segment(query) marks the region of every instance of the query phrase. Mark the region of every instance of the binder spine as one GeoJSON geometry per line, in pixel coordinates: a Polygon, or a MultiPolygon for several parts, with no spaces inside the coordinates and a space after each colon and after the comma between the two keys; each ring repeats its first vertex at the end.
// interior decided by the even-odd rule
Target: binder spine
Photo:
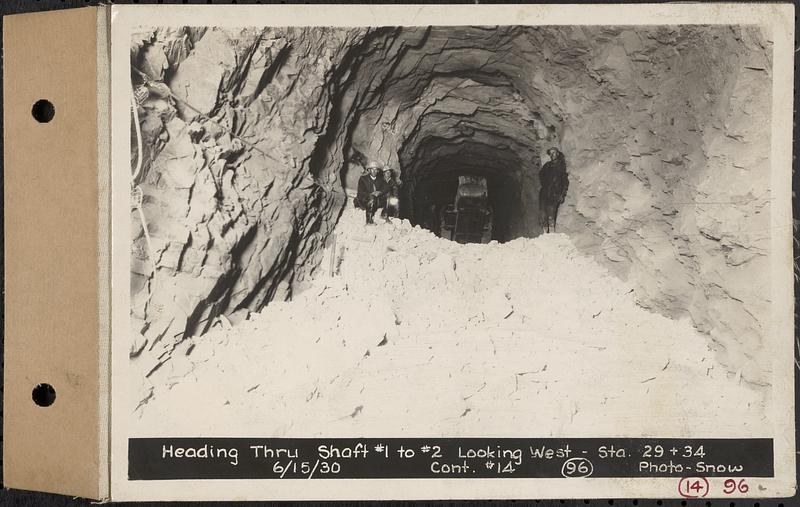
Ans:
{"type": "Polygon", "coordinates": [[[108,498],[108,269],[108,181],[108,86],[106,34],[108,27],[105,8],[80,9],[8,16],[4,20],[4,124],[5,330],[3,482],[6,487],[52,492],[98,499],[108,498]]]}
{"type": "Polygon", "coordinates": [[[98,6],[96,20],[97,38],[97,73],[96,77],[97,95],[97,112],[98,210],[98,331],[99,373],[98,377],[99,411],[98,431],[99,457],[99,498],[110,499],[111,435],[111,379],[110,375],[111,353],[111,162],[111,70],[110,51],[111,9],[107,6],[98,6]]]}

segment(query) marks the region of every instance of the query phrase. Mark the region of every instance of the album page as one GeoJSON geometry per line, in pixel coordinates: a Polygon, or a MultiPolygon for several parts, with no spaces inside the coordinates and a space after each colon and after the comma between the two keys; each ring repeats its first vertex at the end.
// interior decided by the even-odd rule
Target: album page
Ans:
{"type": "Polygon", "coordinates": [[[114,500],[251,499],[723,498],[792,496],[795,491],[791,178],[793,7],[789,4],[646,5],[112,6],[112,248],[111,489],[114,500]]]}

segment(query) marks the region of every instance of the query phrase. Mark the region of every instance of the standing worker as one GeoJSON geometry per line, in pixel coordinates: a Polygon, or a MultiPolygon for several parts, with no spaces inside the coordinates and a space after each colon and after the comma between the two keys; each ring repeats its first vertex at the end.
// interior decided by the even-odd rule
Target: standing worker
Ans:
{"type": "Polygon", "coordinates": [[[383,174],[386,194],[383,200],[383,207],[382,216],[388,223],[391,218],[395,218],[399,216],[399,186],[394,176],[394,171],[387,166],[383,170],[383,174]]]}
{"type": "Polygon", "coordinates": [[[540,221],[543,229],[547,232],[555,232],[556,222],[559,206],[564,202],[569,184],[564,155],[557,148],[553,147],[547,150],[551,160],[544,164],[539,173],[540,183],[541,184],[539,196],[540,212],[540,221]]]}
{"type": "Polygon", "coordinates": [[[357,195],[354,201],[356,207],[366,210],[366,224],[374,224],[373,217],[379,206],[383,197],[386,192],[386,183],[382,177],[378,177],[379,169],[379,165],[375,162],[370,162],[367,167],[368,173],[360,177],[358,183],[357,195]]]}

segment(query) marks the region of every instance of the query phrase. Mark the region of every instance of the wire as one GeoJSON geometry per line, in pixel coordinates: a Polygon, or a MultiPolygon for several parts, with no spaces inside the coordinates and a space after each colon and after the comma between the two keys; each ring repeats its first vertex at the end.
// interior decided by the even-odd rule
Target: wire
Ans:
{"type": "Polygon", "coordinates": [[[143,151],[141,129],[138,114],[138,105],[135,93],[132,86],[131,104],[133,112],[137,144],[137,158],[136,167],[132,175],[132,185],[134,185],[139,176],[142,166],[142,157],[143,151]]]}
{"type": "Polygon", "coordinates": [[[140,306],[144,306],[148,305],[156,289],[157,266],[151,239],[146,219],[143,210],[143,191],[136,181],[141,173],[143,153],[141,127],[139,123],[138,108],[135,91],[132,84],[131,106],[133,111],[137,144],[137,159],[136,166],[132,174],[131,183],[131,203],[138,213],[142,226],[148,251],[148,257],[151,261],[152,267],[151,283],[148,288],[148,296],[140,306]]]}

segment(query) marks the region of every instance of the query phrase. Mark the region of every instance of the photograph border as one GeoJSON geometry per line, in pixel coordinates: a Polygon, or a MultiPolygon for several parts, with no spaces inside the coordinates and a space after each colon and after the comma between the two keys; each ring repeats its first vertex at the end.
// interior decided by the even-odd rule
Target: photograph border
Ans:
{"type": "MultiPolygon", "coordinates": [[[[112,132],[125,132],[129,124],[125,72],[131,30],[159,19],[159,24],[237,26],[374,26],[471,25],[479,18],[482,25],[552,25],[757,24],[773,33],[774,55],[772,146],[772,181],[788,182],[791,168],[791,109],[785,106],[791,102],[792,32],[790,5],[696,4],[671,5],[639,4],[626,6],[626,19],[620,22],[614,5],[547,5],[443,6],[439,5],[387,6],[327,6],[324,10],[314,6],[172,6],[168,12],[152,6],[112,7],[112,132]]],[[[112,497],[127,499],[224,499],[224,492],[235,486],[242,498],[255,499],[309,499],[373,499],[377,487],[385,494],[384,499],[471,498],[563,498],[564,479],[517,481],[513,489],[492,480],[443,479],[435,481],[404,479],[375,481],[342,480],[304,486],[301,497],[292,482],[260,484],[243,481],[183,481],[176,495],[176,483],[167,481],[150,482],[146,494],[124,478],[127,437],[127,411],[115,407],[126,407],[130,394],[122,384],[127,359],[129,295],[125,289],[129,282],[129,181],[115,172],[112,176],[112,330],[112,413],[111,452],[112,497]]],[[[769,335],[767,348],[775,352],[776,362],[774,392],[777,400],[772,418],[783,430],[775,436],[776,478],[765,482],[759,493],[777,497],[794,492],[794,413],[785,406],[794,404],[789,373],[794,369],[794,359],[784,352],[793,317],[791,305],[772,305],[772,322],[785,336],[769,335]]],[[[785,276],[791,260],[790,192],[775,192],[772,210],[772,260],[773,300],[789,302],[792,283],[785,276]]],[[[572,479],[568,485],[573,498],[611,498],[614,491],[625,491],[627,497],[676,497],[674,479],[572,479]]],[[[112,168],[129,162],[129,136],[112,135],[112,168]]],[[[770,188],[781,191],[785,182],[770,188]]]]}

